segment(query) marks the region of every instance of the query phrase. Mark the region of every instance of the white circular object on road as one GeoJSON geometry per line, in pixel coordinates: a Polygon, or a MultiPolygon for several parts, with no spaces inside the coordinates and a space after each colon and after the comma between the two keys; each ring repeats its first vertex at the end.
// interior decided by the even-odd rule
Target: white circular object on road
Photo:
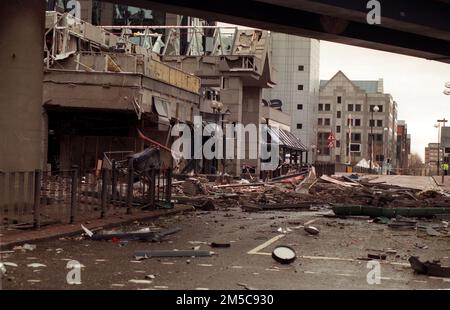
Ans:
{"type": "Polygon", "coordinates": [[[279,246],[274,249],[272,253],[272,257],[278,262],[282,264],[289,264],[293,262],[296,258],[296,255],[295,250],[288,246],[279,246]]]}

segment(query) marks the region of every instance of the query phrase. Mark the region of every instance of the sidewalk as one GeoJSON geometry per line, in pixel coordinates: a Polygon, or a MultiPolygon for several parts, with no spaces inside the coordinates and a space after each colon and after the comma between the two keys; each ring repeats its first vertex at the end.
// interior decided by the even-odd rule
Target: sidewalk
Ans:
{"type": "Polygon", "coordinates": [[[433,176],[433,177],[437,184],[443,187],[445,191],[450,191],[450,176],[445,176],[444,179],[444,184],[442,184],[442,176],[433,176]]]}
{"type": "Polygon", "coordinates": [[[46,240],[56,238],[74,235],[82,233],[81,224],[90,229],[105,228],[110,228],[131,223],[135,221],[144,221],[156,218],[161,216],[165,216],[193,210],[193,206],[183,205],[176,205],[173,209],[146,211],[136,211],[130,215],[121,215],[104,219],[90,220],[88,225],[81,221],[75,224],[67,224],[53,225],[37,230],[31,230],[8,232],[2,231],[0,237],[0,249],[4,250],[25,242],[32,243],[46,240]]]}

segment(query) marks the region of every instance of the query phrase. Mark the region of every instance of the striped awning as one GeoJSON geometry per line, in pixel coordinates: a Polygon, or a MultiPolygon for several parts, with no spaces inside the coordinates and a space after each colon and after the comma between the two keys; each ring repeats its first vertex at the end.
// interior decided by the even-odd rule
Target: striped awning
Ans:
{"type": "Polygon", "coordinates": [[[278,143],[280,146],[294,150],[305,151],[307,151],[307,147],[302,143],[302,141],[293,134],[290,132],[283,129],[281,129],[269,127],[268,130],[273,140],[273,142],[278,143]]]}

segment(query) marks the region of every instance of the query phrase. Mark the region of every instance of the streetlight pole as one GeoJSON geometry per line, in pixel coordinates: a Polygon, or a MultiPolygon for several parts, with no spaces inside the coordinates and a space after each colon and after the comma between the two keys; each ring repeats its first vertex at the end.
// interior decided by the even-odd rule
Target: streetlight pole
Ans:
{"type": "Polygon", "coordinates": [[[384,143],[383,148],[383,170],[385,171],[386,175],[388,174],[387,171],[388,166],[387,163],[388,151],[387,153],[388,147],[388,134],[387,136],[388,128],[386,127],[384,127],[384,132],[383,141],[384,143]]]}
{"type": "Polygon", "coordinates": [[[440,147],[441,135],[441,123],[443,123],[443,127],[445,127],[445,124],[449,121],[444,118],[440,120],[437,120],[438,124],[438,151],[437,168],[438,169],[437,171],[438,177],[440,174],[440,154],[441,154],[440,150],[441,146],[440,147]]]}
{"type": "Polygon", "coordinates": [[[378,112],[379,111],[379,107],[378,106],[374,106],[371,112],[371,119],[370,123],[371,131],[371,145],[370,162],[370,169],[372,172],[373,162],[373,157],[374,139],[373,133],[374,119],[374,112],[378,112]]]}

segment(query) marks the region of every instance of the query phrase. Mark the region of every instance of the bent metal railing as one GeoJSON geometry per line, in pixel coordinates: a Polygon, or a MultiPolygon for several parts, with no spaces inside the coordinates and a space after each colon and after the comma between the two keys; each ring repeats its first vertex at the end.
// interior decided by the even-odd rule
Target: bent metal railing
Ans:
{"type": "Polygon", "coordinates": [[[0,228],[19,229],[40,228],[41,226],[59,223],[72,223],[126,213],[130,214],[133,210],[142,209],[151,209],[171,206],[171,180],[172,170],[167,168],[149,169],[145,175],[134,173],[133,162],[127,160],[126,165],[114,164],[110,169],[104,168],[99,171],[81,171],[78,167],[65,171],[44,171],[40,170],[20,172],[0,172],[0,228]]]}

